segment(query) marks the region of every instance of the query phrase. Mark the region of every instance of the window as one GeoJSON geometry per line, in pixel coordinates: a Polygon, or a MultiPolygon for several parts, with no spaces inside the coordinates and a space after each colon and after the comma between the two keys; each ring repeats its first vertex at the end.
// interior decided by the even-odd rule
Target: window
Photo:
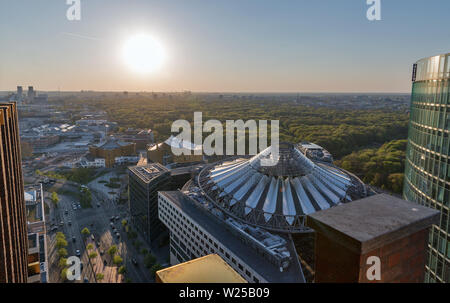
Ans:
{"type": "Polygon", "coordinates": [[[246,275],[250,278],[251,278],[251,273],[247,270],[245,270],[246,275]]]}
{"type": "Polygon", "coordinates": [[[233,264],[237,264],[236,260],[233,258],[232,257],[232,262],[233,264]]]}
{"type": "Polygon", "coordinates": [[[230,257],[231,256],[227,253],[225,253],[226,258],[229,259],[230,257]]]}
{"type": "Polygon", "coordinates": [[[256,283],[260,283],[259,278],[258,280],[255,276],[253,279],[253,281],[256,283]]]}
{"type": "Polygon", "coordinates": [[[244,270],[243,266],[240,264],[238,264],[238,268],[242,271],[244,270]]]}

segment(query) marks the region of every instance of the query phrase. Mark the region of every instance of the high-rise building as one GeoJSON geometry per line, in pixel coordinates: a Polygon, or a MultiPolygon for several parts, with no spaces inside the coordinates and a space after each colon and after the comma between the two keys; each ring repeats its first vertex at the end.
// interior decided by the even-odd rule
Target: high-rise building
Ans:
{"type": "Polygon", "coordinates": [[[410,118],[407,153],[406,157],[404,190],[403,194],[405,199],[439,210],[441,214],[440,223],[432,228],[429,235],[428,258],[425,278],[425,282],[450,282],[450,246],[449,223],[450,191],[450,154],[449,150],[450,122],[450,53],[419,60],[413,67],[413,82],[410,112],[410,118]]]}
{"type": "Polygon", "coordinates": [[[23,98],[23,87],[21,86],[17,86],[17,100],[20,104],[22,102],[23,98]]]}
{"type": "Polygon", "coordinates": [[[170,184],[170,171],[159,163],[153,163],[145,166],[139,166],[129,167],[128,171],[129,179],[129,208],[131,216],[131,221],[136,228],[144,237],[144,239],[150,243],[156,239],[165,228],[158,218],[158,191],[168,189],[170,184]]]}
{"type": "Polygon", "coordinates": [[[34,101],[35,96],[35,92],[33,86],[29,86],[28,89],[28,102],[30,103],[34,101]]]}
{"type": "Polygon", "coordinates": [[[0,283],[27,282],[27,261],[28,247],[27,226],[24,196],[24,189],[21,165],[21,156],[19,140],[18,119],[17,111],[15,103],[0,103],[0,283]]]}

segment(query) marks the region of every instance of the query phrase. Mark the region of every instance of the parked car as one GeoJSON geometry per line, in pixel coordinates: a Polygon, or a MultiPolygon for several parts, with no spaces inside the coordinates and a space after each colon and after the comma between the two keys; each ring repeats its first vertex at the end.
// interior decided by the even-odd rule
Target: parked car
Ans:
{"type": "Polygon", "coordinates": [[[76,238],[74,237],[72,237],[72,242],[76,242],[76,238]]]}
{"type": "Polygon", "coordinates": [[[76,256],[79,257],[81,256],[81,254],[80,250],[77,249],[76,252],[76,256]]]}
{"type": "Polygon", "coordinates": [[[70,221],[68,221],[68,225],[71,226],[72,224],[72,222],[70,221]]]}
{"type": "Polygon", "coordinates": [[[67,209],[63,212],[67,215],[68,215],[68,211],[67,209]]]}
{"type": "Polygon", "coordinates": [[[120,233],[116,232],[115,234],[117,238],[120,238],[120,233]]]}
{"type": "Polygon", "coordinates": [[[59,224],[61,227],[64,226],[64,222],[62,220],[59,224]]]}
{"type": "Polygon", "coordinates": [[[133,259],[131,260],[133,264],[133,265],[137,266],[138,264],[137,260],[135,258],[131,258],[133,259]]]}
{"type": "Polygon", "coordinates": [[[100,241],[97,241],[96,245],[97,243],[97,247],[100,247],[101,245],[100,241]]]}

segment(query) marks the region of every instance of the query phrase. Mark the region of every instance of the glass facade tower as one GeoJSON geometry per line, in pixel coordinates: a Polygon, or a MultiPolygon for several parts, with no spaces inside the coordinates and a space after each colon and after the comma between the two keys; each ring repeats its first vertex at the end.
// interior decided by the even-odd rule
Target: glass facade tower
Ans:
{"type": "Polygon", "coordinates": [[[434,225],[430,231],[427,259],[425,282],[450,282],[450,247],[449,224],[450,190],[450,154],[449,150],[450,122],[450,53],[423,59],[414,64],[413,73],[413,80],[407,153],[406,157],[404,190],[403,195],[405,199],[439,210],[441,214],[439,225],[434,225]]]}

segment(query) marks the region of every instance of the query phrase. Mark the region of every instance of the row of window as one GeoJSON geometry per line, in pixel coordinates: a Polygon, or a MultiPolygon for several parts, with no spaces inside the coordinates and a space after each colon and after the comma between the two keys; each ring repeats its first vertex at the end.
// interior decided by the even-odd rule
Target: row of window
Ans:
{"type": "Polygon", "coordinates": [[[416,105],[411,108],[410,119],[417,124],[433,128],[444,130],[450,130],[450,109],[446,107],[433,106],[425,105],[416,105]]]}
{"type": "Polygon", "coordinates": [[[429,249],[428,260],[427,264],[429,270],[433,273],[429,277],[437,277],[441,281],[450,281],[450,242],[448,236],[448,234],[442,231],[435,227],[430,230],[430,239],[431,249],[429,249]]]}
{"type": "Polygon", "coordinates": [[[430,152],[418,146],[413,143],[410,143],[407,149],[407,159],[413,163],[417,167],[436,177],[440,178],[444,182],[450,179],[450,159],[443,155],[430,152]]]}
{"type": "MultiPolygon", "coordinates": [[[[446,207],[450,207],[450,192],[448,184],[444,184],[442,181],[438,181],[431,176],[424,173],[413,167],[413,165],[407,160],[409,162],[406,166],[405,171],[405,175],[406,181],[410,182],[411,184],[425,195],[438,202],[442,205],[446,207]]],[[[408,184],[405,185],[408,186],[408,184]]]]}
{"type": "Polygon", "coordinates": [[[412,103],[420,103],[443,104],[450,104],[450,100],[449,89],[450,84],[449,80],[443,80],[437,81],[416,82],[413,84],[412,103]]]}
{"type": "Polygon", "coordinates": [[[232,256],[216,241],[214,239],[195,224],[180,211],[169,203],[163,203],[161,198],[159,205],[160,205],[159,213],[160,217],[168,226],[171,230],[171,234],[174,241],[181,245],[183,242],[183,245],[187,254],[200,256],[215,253],[223,257],[229,264],[231,263],[233,268],[237,269],[246,279],[248,281],[258,283],[261,281],[255,276],[232,256]],[[186,246],[184,243],[187,243],[188,249],[186,246]]]}

